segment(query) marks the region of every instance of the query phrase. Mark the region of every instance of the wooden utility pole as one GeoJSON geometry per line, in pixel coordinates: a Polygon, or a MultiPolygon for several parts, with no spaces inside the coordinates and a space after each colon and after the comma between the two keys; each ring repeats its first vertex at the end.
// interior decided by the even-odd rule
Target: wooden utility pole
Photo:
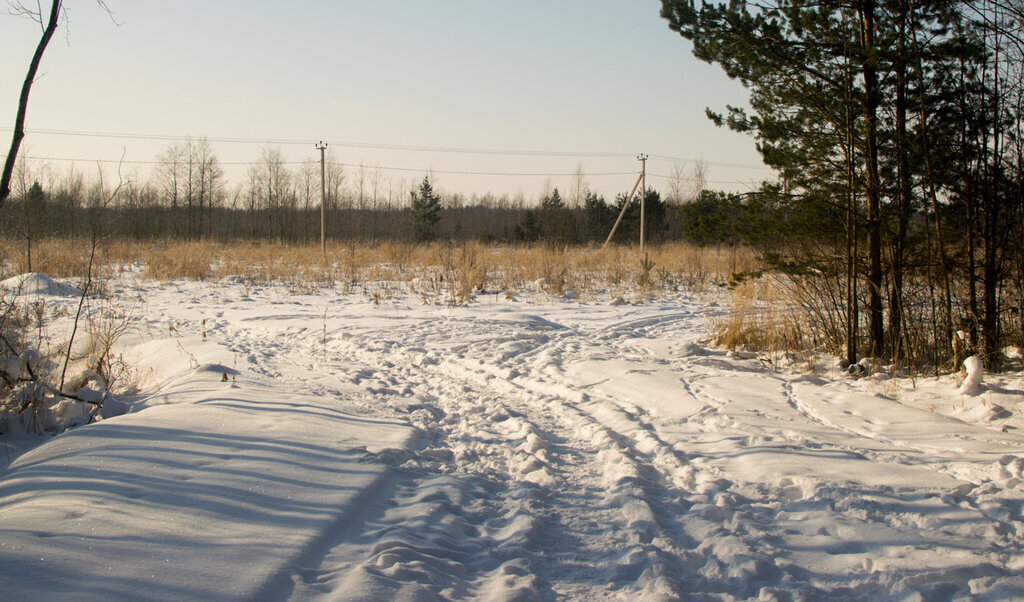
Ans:
{"type": "Polygon", "coordinates": [[[641,182],[640,209],[640,253],[642,257],[644,252],[645,232],[645,216],[646,194],[646,185],[645,181],[646,173],[646,162],[648,155],[640,153],[637,158],[642,164],[642,168],[640,182],[641,182]]]}
{"type": "Polygon", "coordinates": [[[637,189],[640,185],[643,178],[643,173],[638,178],[632,190],[626,199],[616,221],[603,246],[602,245],[602,250],[607,247],[615,233],[628,207],[631,200],[637,189]]]}
{"type": "Polygon", "coordinates": [[[638,187],[641,191],[641,212],[640,235],[640,252],[643,253],[644,246],[645,206],[646,186],[645,182],[646,170],[646,161],[649,155],[641,154],[636,157],[642,164],[642,170],[631,192],[626,198],[618,217],[602,248],[603,249],[607,247],[615,233],[638,187]]]}
{"type": "Polygon", "coordinates": [[[325,172],[325,150],[328,145],[321,140],[315,147],[320,150],[321,158],[321,245],[322,253],[326,255],[326,195],[325,172]]]}

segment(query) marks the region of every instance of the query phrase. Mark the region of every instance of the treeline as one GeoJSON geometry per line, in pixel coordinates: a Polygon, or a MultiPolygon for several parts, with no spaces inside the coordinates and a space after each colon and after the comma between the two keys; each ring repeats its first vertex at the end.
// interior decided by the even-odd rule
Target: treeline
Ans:
{"type": "MultiPolygon", "coordinates": [[[[265,150],[263,163],[249,172],[250,180],[229,193],[215,155],[202,140],[173,145],[162,157],[162,162],[150,179],[132,178],[118,185],[71,170],[53,178],[53,169],[36,169],[48,175],[46,187],[31,178],[32,172],[24,169],[11,199],[0,215],[0,228],[6,236],[24,239],[30,255],[32,241],[47,237],[87,237],[94,233],[140,239],[212,240],[226,242],[239,239],[307,243],[321,239],[320,172],[318,163],[290,170],[276,149],[265,150]]],[[[639,240],[640,202],[638,193],[627,204],[625,193],[610,202],[584,189],[578,202],[565,200],[557,188],[532,204],[522,197],[486,195],[469,197],[435,191],[428,175],[417,188],[382,183],[334,168],[327,170],[326,238],[359,242],[455,240],[563,245],[604,243],[621,212],[623,217],[614,237],[615,242],[627,243],[639,240]]],[[[680,240],[685,234],[678,209],[662,199],[659,192],[650,188],[646,195],[647,241],[680,240]]]]}
{"type": "Polygon", "coordinates": [[[991,368],[1000,366],[1007,343],[1021,344],[1024,252],[1024,136],[1020,125],[1024,103],[1024,6],[1019,1],[857,0],[812,3],[790,0],[749,3],[695,4],[687,0],[662,0],[662,15],[672,28],[693,44],[693,53],[741,82],[749,92],[747,108],[728,106],[724,112],[707,111],[713,122],[753,136],[765,162],[781,176],[751,195],[727,198],[708,194],[686,211],[700,223],[700,236],[713,240],[743,238],[758,244],[771,264],[793,279],[810,320],[832,346],[841,341],[848,363],[863,355],[912,363],[958,366],[964,353],[979,352],[991,368]]]}

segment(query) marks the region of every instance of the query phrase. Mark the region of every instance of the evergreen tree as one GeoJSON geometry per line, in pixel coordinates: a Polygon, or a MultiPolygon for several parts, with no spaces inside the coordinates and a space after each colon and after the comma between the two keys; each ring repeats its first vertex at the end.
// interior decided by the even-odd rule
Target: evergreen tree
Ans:
{"type": "MultiPolygon", "coordinates": [[[[882,355],[900,339],[901,302],[905,244],[913,203],[913,163],[910,158],[913,123],[910,99],[920,96],[916,73],[948,72],[948,66],[936,67],[933,47],[948,37],[945,28],[961,19],[954,7],[961,3],[941,0],[923,0],[918,3],[874,0],[816,3],[794,0],[759,3],[695,4],[689,0],[662,0],[662,13],[672,28],[693,43],[696,57],[719,66],[749,89],[751,112],[729,106],[725,115],[707,111],[716,123],[754,136],[765,163],[779,170],[782,187],[768,186],[761,192],[770,205],[790,205],[789,214],[810,227],[789,233],[813,242],[812,255],[795,259],[803,266],[818,256],[819,272],[835,270],[844,253],[848,270],[846,289],[855,290],[855,272],[860,270],[867,283],[868,331],[871,355],[882,355]],[[832,239],[832,251],[821,255],[834,221],[845,222],[846,232],[832,239]],[[865,234],[867,243],[867,262],[857,260],[855,231],[865,234]],[[886,289],[885,274],[889,274],[889,337],[885,332],[883,296],[886,289]],[[936,41],[911,53],[914,38],[936,41]],[[883,265],[884,236],[888,241],[888,266],[883,265]],[[820,215],[832,215],[832,222],[817,221],[820,215]]],[[[848,331],[856,327],[856,308],[852,296],[847,308],[848,331]]],[[[848,337],[848,359],[855,359],[855,337],[848,337]]]]}
{"type": "Polygon", "coordinates": [[[566,206],[556,186],[551,193],[542,199],[538,217],[540,221],[542,238],[550,244],[570,244],[575,242],[575,221],[571,212],[566,206]]]}
{"type": "Polygon", "coordinates": [[[514,230],[515,238],[520,241],[529,243],[537,241],[540,238],[542,229],[536,210],[526,210],[521,218],[520,223],[515,226],[514,230]]]}
{"type": "Polygon", "coordinates": [[[648,188],[644,191],[643,200],[644,204],[645,240],[654,243],[662,242],[665,237],[665,232],[667,228],[667,222],[666,218],[667,214],[666,206],[659,192],[653,189],[648,188]]]}
{"type": "Polygon", "coordinates": [[[45,194],[38,182],[34,182],[27,193],[23,203],[24,212],[23,232],[26,242],[26,249],[27,271],[32,271],[32,252],[33,242],[40,236],[44,226],[46,203],[45,194]]]}
{"type": "Polygon", "coordinates": [[[583,208],[584,237],[589,242],[604,242],[609,234],[617,216],[604,198],[588,191],[584,197],[583,208]]]}
{"type": "Polygon", "coordinates": [[[412,204],[412,223],[414,239],[418,242],[428,242],[437,239],[437,226],[440,220],[440,214],[442,209],[440,196],[434,193],[429,176],[425,176],[417,191],[411,192],[412,204]]]}

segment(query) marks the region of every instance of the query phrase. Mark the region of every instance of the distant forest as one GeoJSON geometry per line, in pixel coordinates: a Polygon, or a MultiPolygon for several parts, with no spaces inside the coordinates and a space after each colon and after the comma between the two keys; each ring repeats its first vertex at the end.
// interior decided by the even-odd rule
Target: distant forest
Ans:
{"type": "MultiPolygon", "coordinates": [[[[170,146],[149,178],[130,178],[119,185],[69,169],[61,173],[46,165],[30,167],[22,158],[15,172],[12,198],[0,214],[0,228],[9,237],[28,238],[88,236],[98,229],[102,234],[142,239],[169,238],[190,241],[272,240],[285,243],[320,241],[321,226],[321,177],[319,161],[290,169],[277,148],[264,148],[260,162],[250,167],[245,181],[230,190],[216,156],[206,139],[190,139],[170,146]]],[[[522,196],[488,194],[468,197],[434,190],[428,174],[416,187],[404,188],[360,172],[348,173],[332,162],[325,171],[326,233],[328,240],[375,242],[386,241],[474,240],[483,242],[522,243],[543,242],[566,245],[604,242],[621,212],[622,218],[613,240],[624,243],[638,240],[640,216],[639,191],[626,206],[626,192],[609,201],[590,192],[582,182],[568,199],[556,187],[531,204],[522,196]],[[430,205],[429,216],[416,208],[430,205]]],[[[679,208],[683,195],[700,194],[681,178],[672,186],[677,198],[667,202],[657,190],[647,189],[645,212],[647,239],[652,242],[685,239],[679,208]]]]}

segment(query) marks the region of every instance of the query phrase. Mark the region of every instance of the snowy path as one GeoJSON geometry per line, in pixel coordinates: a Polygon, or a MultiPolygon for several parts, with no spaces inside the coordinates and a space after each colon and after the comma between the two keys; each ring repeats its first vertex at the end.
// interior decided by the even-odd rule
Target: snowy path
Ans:
{"type": "MultiPolygon", "coordinates": [[[[334,370],[315,365],[312,370],[373,391],[377,411],[407,420],[424,433],[419,450],[385,452],[382,461],[395,467],[395,494],[355,538],[348,535],[314,565],[296,570],[294,598],[312,598],[335,592],[366,591],[384,597],[425,591],[446,598],[539,593],[541,597],[676,596],[703,593],[756,598],[763,588],[867,595],[907,588],[922,591],[954,585],[969,590],[969,580],[1018,572],[1022,528],[1019,503],[994,501],[1007,520],[993,523],[977,503],[960,501],[965,485],[947,475],[973,458],[942,453],[933,429],[922,429],[922,419],[958,439],[979,435],[978,452],[996,443],[1020,452],[1021,440],[909,408],[910,433],[893,432],[894,405],[859,393],[847,402],[823,396],[817,383],[782,379],[757,365],[710,354],[694,343],[704,324],[700,306],[653,311],[591,307],[545,316],[518,309],[418,312],[412,307],[382,309],[367,327],[363,308],[356,310],[341,332],[328,333],[327,358],[344,358],[334,370]],[[988,564],[994,549],[1007,568],[988,564]],[[654,418],[642,405],[650,405],[666,415],[654,418]],[[934,567],[942,549],[953,555],[934,567]]],[[[1005,450],[981,455],[997,466],[1005,450]]]]}
{"type": "MultiPolygon", "coordinates": [[[[207,349],[225,365],[237,366],[242,388],[265,382],[276,394],[238,402],[236,409],[271,419],[298,411],[313,413],[305,437],[333,441],[338,469],[364,474],[356,492],[330,494],[293,488],[315,514],[306,524],[287,524],[293,536],[272,535],[283,549],[227,584],[204,591],[212,597],[278,599],[774,599],[845,597],[946,599],[961,596],[1000,599],[1024,596],[1024,491],[1020,474],[1024,465],[1024,421],[1013,417],[1004,433],[991,424],[961,422],[935,410],[952,384],[936,380],[902,393],[892,381],[821,380],[814,376],[774,372],[755,360],[741,360],[701,347],[707,308],[691,298],[641,306],[513,302],[484,297],[466,309],[423,306],[411,294],[381,305],[317,296],[293,296],[273,287],[243,293],[224,284],[197,287],[185,297],[156,294],[149,300],[156,332],[171,320],[182,334],[206,331],[209,341],[187,340],[181,349],[207,349]],[[380,425],[375,434],[357,429],[356,416],[380,425]],[[412,434],[387,425],[413,426],[412,434]]],[[[1019,403],[1020,391],[1012,380],[993,390],[1004,407],[1019,403]]],[[[153,398],[149,408],[123,418],[141,421],[162,406],[153,398]]],[[[11,515],[0,496],[0,529],[11,515]]],[[[300,437],[280,425],[280,436],[300,437]]],[[[287,471],[270,468],[273,481],[287,471]]],[[[154,597],[175,598],[173,590],[154,597]]]]}
{"type": "Polygon", "coordinates": [[[326,557],[317,571],[317,585],[308,591],[322,593],[324,575],[339,572],[340,583],[371,582],[383,596],[394,581],[411,582],[442,596],[463,597],[518,591],[594,599],[610,589],[624,593],[640,587],[669,594],[677,589],[664,577],[679,570],[675,541],[685,534],[673,517],[680,509],[665,478],[628,435],[618,435],[581,407],[583,396],[552,382],[521,376],[576,347],[585,334],[527,318],[521,321],[478,324],[474,321],[441,327],[443,340],[460,341],[441,353],[426,353],[422,344],[437,337],[437,327],[426,322],[411,329],[383,329],[374,345],[340,344],[340,353],[370,365],[399,365],[393,377],[409,386],[413,403],[395,408],[409,413],[412,422],[429,435],[426,447],[407,460],[411,482],[379,521],[363,534],[370,553],[353,564],[339,558],[326,557]],[[495,358],[500,363],[480,362],[479,358],[495,358]],[[449,544],[463,540],[456,550],[449,544]],[[379,340],[384,331],[392,338],[379,340]]]}

